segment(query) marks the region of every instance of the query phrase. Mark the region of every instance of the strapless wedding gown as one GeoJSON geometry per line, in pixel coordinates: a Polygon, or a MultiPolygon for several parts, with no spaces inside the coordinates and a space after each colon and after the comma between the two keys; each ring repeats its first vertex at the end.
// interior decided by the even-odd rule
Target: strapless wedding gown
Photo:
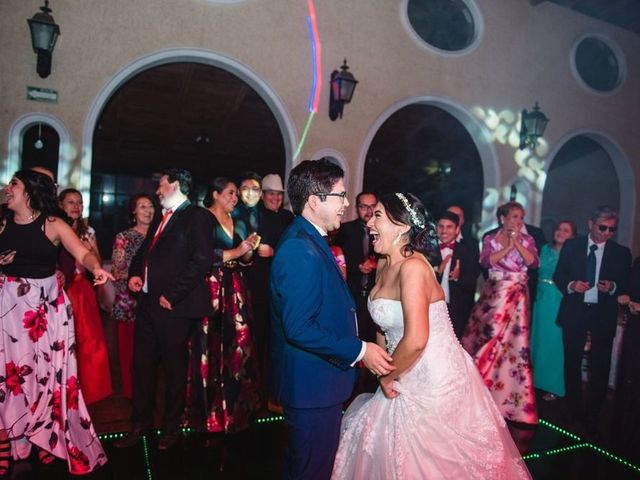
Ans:
{"type": "MultiPolygon", "coordinates": [[[[357,397],[345,413],[342,423],[340,442],[332,475],[333,479],[380,480],[403,479],[480,479],[484,480],[529,479],[530,475],[511,437],[504,420],[482,380],[473,361],[456,339],[444,301],[437,301],[429,306],[429,336],[427,346],[415,363],[393,387],[401,394],[393,399],[386,398],[380,388],[373,394],[364,394],[357,397]]],[[[369,309],[374,322],[384,331],[389,352],[392,353],[403,336],[403,313],[400,301],[380,298],[369,301],[369,309]]]]}

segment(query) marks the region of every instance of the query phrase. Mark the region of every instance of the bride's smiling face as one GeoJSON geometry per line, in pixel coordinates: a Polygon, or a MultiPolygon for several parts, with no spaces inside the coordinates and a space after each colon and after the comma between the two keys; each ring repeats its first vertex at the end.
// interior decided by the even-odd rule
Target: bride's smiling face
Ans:
{"type": "Polygon", "coordinates": [[[382,203],[378,202],[374,210],[373,215],[367,223],[372,240],[373,249],[377,254],[388,255],[395,250],[400,248],[406,242],[402,240],[399,242],[395,241],[401,234],[407,231],[409,227],[406,225],[398,225],[392,222],[387,213],[382,203]]]}

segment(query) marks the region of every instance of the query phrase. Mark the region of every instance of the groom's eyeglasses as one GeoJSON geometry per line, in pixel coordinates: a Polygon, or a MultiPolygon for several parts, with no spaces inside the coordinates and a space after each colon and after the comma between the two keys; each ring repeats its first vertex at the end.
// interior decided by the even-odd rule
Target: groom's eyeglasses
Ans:
{"type": "Polygon", "coordinates": [[[327,196],[332,196],[339,197],[341,198],[343,203],[347,195],[346,191],[342,192],[319,192],[314,195],[317,195],[323,201],[325,201],[327,196]]]}
{"type": "Polygon", "coordinates": [[[598,229],[599,231],[604,232],[608,230],[611,233],[615,233],[617,230],[617,226],[613,226],[609,227],[605,225],[598,225],[598,229]]]}

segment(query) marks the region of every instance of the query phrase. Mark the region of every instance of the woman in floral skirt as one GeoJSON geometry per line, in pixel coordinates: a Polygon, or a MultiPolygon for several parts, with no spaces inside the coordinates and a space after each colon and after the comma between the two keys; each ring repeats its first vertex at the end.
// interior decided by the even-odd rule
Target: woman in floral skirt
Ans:
{"type": "MultiPolygon", "coordinates": [[[[95,284],[103,284],[112,276],[102,269],[96,256],[89,251],[66,223],[59,217],[53,181],[45,175],[29,170],[17,171],[6,188],[7,210],[0,225],[0,451],[4,448],[2,438],[10,439],[13,459],[23,459],[28,457],[34,444],[38,448],[40,461],[45,464],[52,463],[54,456],[66,460],[72,474],[88,473],[106,462],[106,457],[92,425],[78,381],[75,336],[72,310],[59,278],[54,275],[58,250],[61,244],[94,275],[95,284]]],[[[0,462],[0,470],[7,467],[0,462]]]]}
{"type": "Polygon", "coordinates": [[[536,425],[538,420],[530,359],[529,331],[530,325],[530,307],[527,270],[538,266],[539,260],[534,238],[523,232],[525,211],[522,205],[512,201],[499,207],[501,227],[497,232],[484,236],[480,264],[489,270],[489,276],[484,285],[479,300],[473,309],[462,339],[462,345],[474,359],[485,382],[504,417],[512,421],[536,425]]]}
{"type": "Polygon", "coordinates": [[[232,219],[231,214],[238,200],[236,184],[225,178],[219,177],[214,180],[205,197],[204,204],[215,218],[214,227],[215,258],[209,283],[211,289],[214,315],[203,320],[192,339],[192,356],[193,360],[188,395],[188,418],[193,427],[211,432],[234,433],[248,428],[254,414],[259,407],[259,389],[254,342],[252,332],[253,327],[247,303],[247,292],[239,262],[250,262],[254,248],[258,247],[259,237],[254,233],[243,239],[241,233],[247,230],[241,219],[232,219]]]}

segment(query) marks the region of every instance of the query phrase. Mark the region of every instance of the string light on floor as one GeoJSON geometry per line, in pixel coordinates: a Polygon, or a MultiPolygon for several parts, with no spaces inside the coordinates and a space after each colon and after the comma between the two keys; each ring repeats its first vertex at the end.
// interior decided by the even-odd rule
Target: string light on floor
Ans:
{"type": "Polygon", "coordinates": [[[542,419],[539,419],[539,423],[545,426],[550,429],[560,433],[573,439],[578,441],[582,441],[582,438],[549,422],[542,419]]]}
{"type": "Polygon", "coordinates": [[[151,465],[150,461],[146,436],[143,436],[142,439],[143,445],[143,449],[148,480],[153,480],[151,465]]]}
{"type": "Polygon", "coordinates": [[[594,450],[600,454],[625,466],[637,472],[640,472],[640,467],[627,461],[622,458],[615,455],[597,446],[587,442],[586,446],[594,450]]]}

